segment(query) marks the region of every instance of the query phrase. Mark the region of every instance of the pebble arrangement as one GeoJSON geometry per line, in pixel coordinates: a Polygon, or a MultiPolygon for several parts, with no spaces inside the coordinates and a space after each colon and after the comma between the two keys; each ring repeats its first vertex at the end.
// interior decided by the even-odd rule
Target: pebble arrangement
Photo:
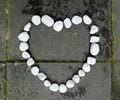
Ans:
{"type": "Polygon", "coordinates": [[[91,26],[92,22],[91,18],[87,15],[85,15],[82,17],[76,15],[71,18],[73,19],[67,18],[63,20],[65,21],[57,21],[55,22],[50,16],[46,15],[44,15],[41,17],[38,15],[34,15],[33,17],[32,15],[31,21],[27,23],[24,27],[24,32],[22,32],[18,35],[18,39],[21,41],[19,47],[20,51],[22,51],[22,57],[26,59],[27,59],[27,65],[31,67],[31,72],[34,76],[38,76],[39,79],[44,82],[44,86],[49,88],[52,92],[56,92],[59,91],[61,93],[66,93],[68,88],[72,88],[76,85],[75,84],[79,83],[81,78],[85,76],[86,73],[90,72],[91,68],[90,66],[95,64],[96,63],[96,59],[95,56],[98,55],[100,48],[99,44],[97,43],[100,41],[100,37],[96,35],[95,35],[99,30],[99,29],[96,25],[92,25],[91,26]],[[78,74],[73,75],[73,77],[64,84],[59,84],[55,82],[52,83],[51,81],[47,79],[47,75],[44,72],[40,71],[39,67],[37,66],[35,66],[35,60],[33,59],[28,51],[29,47],[29,44],[26,42],[30,39],[30,35],[28,33],[30,30],[32,26],[32,24],[38,26],[36,25],[40,25],[42,23],[48,27],[53,27],[53,28],[56,32],[60,32],[65,26],[65,28],[69,28],[73,25],[71,24],[78,25],[82,23],[83,21],[85,25],[90,25],[90,29],[89,33],[91,34],[90,37],[90,52],[92,56],[88,56],[87,59],[86,64],[85,62],[79,70],[78,69],[78,74]]]}

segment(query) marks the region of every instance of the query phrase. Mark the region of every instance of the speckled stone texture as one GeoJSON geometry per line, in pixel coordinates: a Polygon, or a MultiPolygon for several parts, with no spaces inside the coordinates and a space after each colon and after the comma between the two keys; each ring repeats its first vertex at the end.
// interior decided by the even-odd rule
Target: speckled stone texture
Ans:
{"type": "Polygon", "coordinates": [[[0,0],[0,61],[5,61],[6,56],[5,52],[6,53],[5,45],[6,47],[5,43],[6,45],[6,37],[7,39],[6,34],[6,28],[7,30],[6,25],[6,13],[5,9],[6,11],[5,6],[5,0],[0,0]]]}
{"type": "Polygon", "coordinates": [[[6,80],[5,79],[5,64],[4,63],[0,63],[0,100],[4,100],[5,98],[5,94],[6,96],[4,88],[6,88],[5,85],[6,80]]]}
{"type": "MultiPolygon", "coordinates": [[[[120,30],[120,17],[119,19],[120,11],[120,0],[0,0],[0,100],[62,100],[120,100],[120,66],[120,52],[119,54],[120,46],[119,40],[120,34],[119,35],[120,30]],[[91,72],[81,79],[79,84],[75,85],[75,87],[71,89],[68,89],[68,92],[64,94],[60,94],[59,92],[55,93],[52,92],[47,88],[44,85],[38,78],[32,75],[27,67],[26,61],[22,58],[22,54],[19,50],[19,44],[18,35],[23,31],[24,25],[26,25],[34,14],[37,14],[41,16],[47,14],[51,16],[55,21],[59,20],[63,21],[67,17],[71,18],[75,15],[82,16],[86,14],[92,19],[93,23],[98,26],[100,30],[97,34],[97,36],[100,36],[100,52],[97,58],[97,64],[91,67],[91,72]]],[[[72,77],[72,76],[86,60],[86,58],[89,54],[89,32],[90,26],[83,24],[77,25],[79,26],[74,25],[69,29],[63,29],[60,33],[56,32],[51,28],[46,27],[46,26],[42,24],[39,26],[34,26],[33,24],[30,33],[30,37],[31,37],[29,41],[30,45],[30,51],[33,57],[39,66],[41,70],[47,74],[49,79],[58,83],[65,82],[72,77]]]]}
{"type": "MultiPolygon", "coordinates": [[[[8,63],[8,96],[9,100],[28,100],[26,99],[33,100],[56,100],[80,100],[78,99],[87,100],[110,100],[111,78],[111,73],[110,64],[108,63],[104,63],[106,64],[100,63],[96,64],[96,66],[92,66],[92,69],[90,73],[88,74],[83,78],[81,78],[81,82],[79,84],[75,85],[75,87],[71,89],[68,89],[68,92],[64,94],[60,94],[59,92],[54,93],[44,86],[42,81],[39,80],[38,77],[33,76],[30,72],[31,71],[27,70],[26,64],[22,63],[8,63]]],[[[81,65],[81,63],[40,63],[37,65],[41,66],[40,69],[45,71],[49,77],[49,79],[54,80],[52,81],[57,82],[59,83],[67,81],[67,79],[69,79],[81,65]]]]}
{"type": "Polygon", "coordinates": [[[114,59],[117,60],[117,63],[114,63],[113,70],[113,86],[112,87],[113,91],[113,95],[112,99],[115,100],[120,100],[120,52],[119,54],[120,46],[120,37],[119,39],[120,35],[120,26],[119,28],[120,24],[120,16],[119,18],[120,14],[120,5],[119,7],[120,1],[118,0],[113,0],[113,15],[112,13],[113,19],[113,28],[112,26],[113,30],[114,35],[113,33],[114,37],[113,41],[114,43],[114,50],[113,48],[114,54],[114,59]]]}
{"type": "MultiPolygon", "coordinates": [[[[18,34],[22,31],[24,25],[29,21],[30,21],[31,15],[38,14],[41,16],[45,14],[47,14],[51,16],[55,20],[62,20],[62,21],[67,17],[71,18],[75,15],[78,15],[83,16],[84,14],[88,14],[92,19],[94,24],[96,24],[100,29],[101,30],[97,33],[101,38],[100,42],[101,48],[100,54],[98,55],[97,59],[100,60],[109,60],[110,56],[110,48],[111,43],[110,42],[109,21],[109,1],[105,0],[76,0],[43,0],[37,1],[39,0],[30,0],[26,1],[24,0],[22,1],[12,0],[10,1],[9,24],[9,44],[8,42],[9,48],[9,59],[16,60],[14,59],[23,60],[21,54],[18,49],[18,44],[19,42],[17,38],[18,34]],[[12,52],[14,49],[14,55],[12,52]]],[[[77,25],[79,26],[74,25],[69,29],[62,29],[64,30],[58,33],[56,32],[51,28],[49,28],[42,24],[39,26],[33,26],[30,33],[31,38],[29,42],[30,44],[30,50],[32,54],[35,59],[40,60],[75,60],[77,61],[86,60],[86,56],[88,55],[89,47],[89,29],[90,27],[84,24],[77,25]]]]}

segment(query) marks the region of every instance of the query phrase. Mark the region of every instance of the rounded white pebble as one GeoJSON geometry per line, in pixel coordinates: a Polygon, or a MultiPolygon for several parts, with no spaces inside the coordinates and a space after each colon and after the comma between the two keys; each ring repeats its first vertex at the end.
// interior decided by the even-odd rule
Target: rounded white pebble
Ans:
{"type": "Polygon", "coordinates": [[[84,15],[83,18],[84,23],[88,25],[92,23],[92,22],[91,18],[87,15],[84,15]]]}
{"type": "Polygon", "coordinates": [[[53,29],[58,32],[60,32],[63,28],[63,22],[61,21],[56,21],[53,26],[53,29]]]}
{"type": "Polygon", "coordinates": [[[57,92],[59,89],[59,85],[56,83],[54,83],[50,85],[49,89],[53,92],[57,92]]]}
{"type": "Polygon", "coordinates": [[[78,24],[82,23],[82,18],[79,16],[73,16],[72,19],[72,23],[76,25],[80,25],[78,24]]]}
{"type": "Polygon", "coordinates": [[[24,31],[30,31],[31,25],[31,23],[27,23],[24,27],[24,31]]]}
{"type": "Polygon", "coordinates": [[[36,76],[37,76],[39,72],[39,68],[36,66],[35,66],[31,68],[31,73],[36,76]]]}
{"type": "Polygon", "coordinates": [[[38,15],[34,15],[31,20],[32,20],[33,24],[35,25],[39,25],[41,23],[40,16],[38,15]]]}
{"type": "Polygon", "coordinates": [[[29,45],[25,42],[21,42],[19,46],[20,51],[26,51],[29,47],[29,45]]]}
{"type": "Polygon", "coordinates": [[[30,66],[31,66],[36,62],[32,59],[34,58],[29,58],[27,61],[27,65],[30,66]]]}
{"type": "Polygon", "coordinates": [[[66,86],[69,88],[73,88],[75,84],[73,80],[69,80],[66,82],[66,86]]]}
{"type": "Polygon", "coordinates": [[[70,28],[72,25],[71,20],[69,18],[65,18],[67,19],[64,19],[64,24],[66,28],[70,28]]]}
{"type": "Polygon", "coordinates": [[[50,87],[51,83],[49,80],[45,80],[44,83],[45,88],[46,87],[50,87]]]}
{"type": "Polygon", "coordinates": [[[22,52],[22,57],[26,59],[29,58],[30,58],[30,54],[26,51],[22,52]]]}
{"type": "Polygon", "coordinates": [[[54,23],[54,21],[51,17],[47,15],[43,15],[41,19],[42,23],[49,27],[52,27],[54,23]]]}
{"type": "Polygon", "coordinates": [[[90,53],[95,56],[98,55],[98,54],[100,50],[98,49],[100,49],[99,44],[95,43],[92,43],[90,47],[90,53]]]}
{"type": "Polygon", "coordinates": [[[75,83],[79,83],[80,79],[79,75],[74,75],[72,78],[72,79],[75,83]]]}
{"type": "Polygon", "coordinates": [[[19,40],[25,42],[27,42],[29,39],[30,38],[27,32],[23,32],[19,34],[18,37],[19,40]]]}
{"type": "Polygon", "coordinates": [[[98,32],[99,30],[97,26],[93,25],[92,25],[90,30],[90,34],[94,34],[98,32]]]}
{"type": "Polygon", "coordinates": [[[79,70],[78,73],[79,77],[84,77],[85,76],[85,72],[83,70],[79,70]]]}
{"type": "Polygon", "coordinates": [[[44,73],[40,72],[39,74],[38,72],[38,76],[41,81],[44,81],[47,77],[44,73]]]}
{"type": "Polygon", "coordinates": [[[90,43],[100,42],[98,41],[100,41],[100,37],[96,36],[91,36],[90,39],[90,43]]]}
{"type": "Polygon", "coordinates": [[[67,92],[67,88],[66,85],[62,84],[60,84],[59,88],[59,92],[62,93],[63,93],[67,92]]]}
{"type": "Polygon", "coordinates": [[[86,72],[90,72],[91,68],[89,64],[85,63],[84,63],[82,67],[83,71],[86,72]]]}
{"type": "Polygon", "coordinates": [[[87,59],[87,63],[91,65],[94,65],[96,62],[96,58],[94,57],[88,57],[87,59]]]}

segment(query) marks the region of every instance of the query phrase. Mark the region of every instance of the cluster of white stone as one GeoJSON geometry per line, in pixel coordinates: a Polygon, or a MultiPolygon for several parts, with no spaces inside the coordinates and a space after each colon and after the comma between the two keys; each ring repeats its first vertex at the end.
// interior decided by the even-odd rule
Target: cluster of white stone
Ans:
{"type": "Polygon", "coordinates": [[[100,41],[100,37],[95,35],[99,30],[99,29],[96,25],[92,25],[91,26],[92,21],[91,18],[85,14],[82,19],[81,17],[76,15],[72,17],[71,21],[70,18],[65,18],[64,21],[57,21],[55,22],[50,16],[46,15],[45,15],[41,17],[38,15],[34,15],[31,19],[32,23],[27,23],[24,27],[24,32],[22,32],[18,35],[18,39],[21,41],[19,47],[20,51],[22,51],[22,57],[26,59],[27,59],[27,65],[30,66],[31,66],[31,72],[34,76],[38,76],[38,78],[42,81],[44,81],[44,86],[49,88],[51,91],[55,92],[59,91],[61,93],[66,93],[68,88],[72,88],[76,85],[75,84],[79,83],[81,78],[85,76],[86,73],[90,72],[91,68],[90,66],[95,64],[96,63],[96,59],[95,56],[97,56],[100,50],[100,47],[98,43],[100,41]],[[73,25],[72,24],[78,25],[82,23],[82,21],[87,25],[91,25],[90,30],[89,33],[93,36],[90,36],[90,52],[92,56],[87,57],[87,62],[82,65],[82,69],[79,69],[77,74],[73,75],[74,76],[65,83],[67,84],[60,83],[62,84],[53,83],[49,82],[51,81],[47,79],[47,75],[45,73],[41,72],[38,66],[35,66],[35,62],[31,55],[28,51],[29,47],[28,43],[27,43],[30,38],[29,34],[27,33],[30,31],[32,24],[36,25],[40,25],[42,23],[48,27],[53,27],[54,30],[58,32],[60,32],[63,28],[65,25],[65,28],[69,28],[73,25]]]}

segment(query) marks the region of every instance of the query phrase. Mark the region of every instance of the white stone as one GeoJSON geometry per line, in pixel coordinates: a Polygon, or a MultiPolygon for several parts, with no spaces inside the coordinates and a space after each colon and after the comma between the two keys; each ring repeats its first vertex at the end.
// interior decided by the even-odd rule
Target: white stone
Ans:
{"type": "Polygon", "coordinates": [[[60,32],[63,28],[63,22],[61,21],[56,21],[53,26],[53,29],[58,32],[60,32]]]}
{"type": "Polygon", "coordinates": [[[52,27],[54,23],[53,17],[52,19],[51,17],[47,15],[43,15],[41,19],[42,23],[49,27],[52,27]]]}
{"type": "Polygon", "coordinates": [[[49,89],[53,92],[57,92],[59,89],[59,85],[56,83],[54,83],[50,85],[49,89]]]}
{"type": "Polygon", "coordinates": [[[82,70],[85,72],[90,72],[91,68],[89,64],[85,63],[84,63],[82,67],[82,70]]]}
{"type": "Polygon", "coordinates": [[[91,18],[87,15],[84,15],[83,18],[84,23],[88,25],[92,23],[92,22],[91,18]]]}
{"type": "Polygon", "coordinates": [[[64,19],[64,24],[66,28],[70,28],[72,25],[71,20],[69,18],[65,18],[67,19],[64,19]]]}
{"type": "Polygon", "coordinates": [[[46,87],[50,87],[51,83],[49,80],[45,80],[44,83],[45,88],[46,87]]]}
{"type": "Polygon", "coordinates": [[[96,58],[94,57],[88,57],[87,59],[87,63],[91,65],[94,65],[96,62],[96,58]]]}
{"type": "Polygon", "coordinates": [[[29,45],[25,42],[21,42],[19,46],[20,51],[26,51],[29,47],[29,45]]]}
{"type": "Polygon", "coordinates": [[[62,93],[63,93],[67,92],[67,88],[66,85],[62,84],[60,84],[59,88],[59,92],[62,93]]]}
{"type": "Polygon", "coordinates": [[[24,31],[30,31],[31,25],[31,23],[27,23],[24,27],[24,31]]]}
{"type": "Polygon", "coordinates": [[[38,15],[34,15],[31,20],[32,20],[33,24],[35,25],[39,25],[41,22],[40,16],[38,15]]]}
{"type": "Polygon", "coordinates": [[[81,17],[76,15],[77,16],[73,16],[72,18],[72,22],[73,24],[78,25],[81,23],[82,23],[82,18],[81,17]]]}
{"type": "Polygon", "coordinates": [[[66,86],[69,88],[73,88],[75,84],[73,80],[69,80],[66,82],[66,86]]]}
{"type": "Polygon", "coordinates": [[[34,58],[29,58],[27,61],[27,65],[30,66],[31,66],[36,62],[32,59],[34,58]]]}
{"type": "Polygon", "coordinates": [[[84,77],[85,76],[85,72],[83,70],[79,70],[78,73],[79,77],[84,77]]]}
{"type": "Polygon", "coordinates": [[[44,81],[47,77],[44,73],[40,72],[39,74],[38,72],[38,76],[41,81],[44,81]]]}
{"type": "Polygon", "coordinates": [[[30,54],[26,51],[22,52],[22,57],[26,59],[29,58],[30,58],[30,54]]]}
{"type": "Polygon", "coordinates": [[[100,37],[96,36],[91,36],[90,39],[90,43],[100,42],[98,41],[100,41],[100,37]]]}
{"type": "Polygon", "coordinates": [[[37,76],[39,72],[39,68],[36,66],[35,66],[31,68],[31,73],[36,76],[37,76]]]}
{"type": "Polygon", "coordinates": [[[100,50],[98,49],[100,49],[99,44],[95,43],[92,43],[90,47],[90,53],[95,56],[98,55],[98,54],[100,50]]]}
{"type": "Polygon", "coordinates": [[[78,76],[77,74],[73,76],[72,79],[75,83],[79,83],[80,79],[79,74],[78,76]]]}
{"type": "Polygon", "coordinates": [[[29,39],[30,38],[27,32],[23,32],[19,34],[18,37],[19,40],[25,42],[27,42],[29,39]]]}
{"type": "Polygon", "coordinates": [[[98,32],[99,30],[97,26],[93,25],[92,25],[90,30],[90,34],[94,34],[98,32]]]}

